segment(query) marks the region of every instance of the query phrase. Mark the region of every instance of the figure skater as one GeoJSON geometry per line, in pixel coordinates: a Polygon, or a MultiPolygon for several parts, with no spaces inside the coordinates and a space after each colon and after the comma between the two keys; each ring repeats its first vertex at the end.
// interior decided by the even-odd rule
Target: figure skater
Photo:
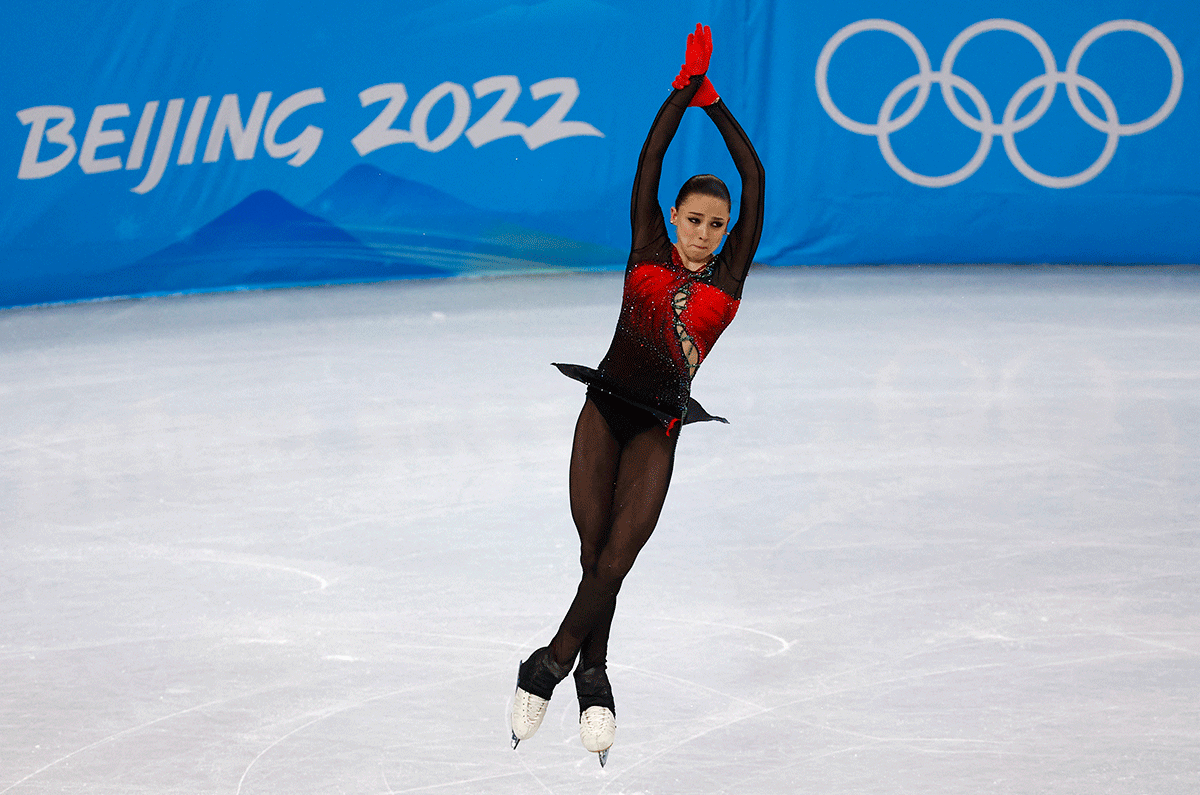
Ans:
{"type": "Polygon", "coordinates": [[[537,732],[553,690],[580,657],[574,675],[580,710],[580,736],[587,750],[599,753],[602,766],[616,735],[615,705],[606,671],[607,645],[619,587],[654,528],[667,494],[680,427],[697,421],[725,419],[709,415],[690,395],[690,384],[700,364],[737,311],[744,281],[758,244],[763,220],[764,171],[752,145],[706,77],[712,46],[709,28],[700,25],[687,37],[686,62],[652,125],[639,158],[631,202],[632,245],[627,264],[622,305],[613,341],[598,369],[556,363],[563,373],[588,385],[587,396],[576,426],[570,465],[569,488],[572,516],[580,537],[582,576],[577,592],[553,640],[521,663],[511,716],[513,748],[537,732]],[[697,175],[684,182],[669,216],[678,233],[672,245],[657,197],[663,157],[688,106],[703,107],[720,132],[740,174],[742,186],[737,223],[728,229],[732,202],[726,185],[713,175],[697,175]]]}

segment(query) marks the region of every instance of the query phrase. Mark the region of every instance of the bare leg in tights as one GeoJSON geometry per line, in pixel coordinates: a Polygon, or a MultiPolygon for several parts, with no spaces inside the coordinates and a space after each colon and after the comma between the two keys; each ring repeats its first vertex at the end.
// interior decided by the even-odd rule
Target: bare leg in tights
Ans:
{"type": "Polygon", "coordinates": [[[581,654],[580,668],[585,669],[605,663],[608,638],[620,585],[654,529],[664,503],[672,472],[678,429],[677,425],[669,436],[660,424],[639,432],[622,446],[595,404],[589,399],[585,403],[576,427],[570,469],[570,497],[573,518],[580,536],[582,576],[576,595],[549,649],[557,663],[568,667],[577,654],[581,654]]]}

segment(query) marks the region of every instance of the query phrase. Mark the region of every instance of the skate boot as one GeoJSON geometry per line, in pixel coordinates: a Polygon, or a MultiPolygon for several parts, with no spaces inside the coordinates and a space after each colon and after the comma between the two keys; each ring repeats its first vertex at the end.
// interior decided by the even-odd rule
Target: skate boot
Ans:
{"type": "Polygon", "coordinates": [[[604,664],[584,670],[578,668],[574,674],[580,709],[580,736],[583,744],[587,750],[597,753],[602,767],[606,764],[609,750],[614,741],[616,728],[615,704],[604,664]]]}
{"type": "Polygon", "coordinates": [[[516,691],[511,714],[512,748],[516,748],[519,742],[533,736],[541,724],[554,688],[568,673],[569,667],[559,665],[553,658],[548,647],[543,647],[532,654],[520,665],[516,691]]]}

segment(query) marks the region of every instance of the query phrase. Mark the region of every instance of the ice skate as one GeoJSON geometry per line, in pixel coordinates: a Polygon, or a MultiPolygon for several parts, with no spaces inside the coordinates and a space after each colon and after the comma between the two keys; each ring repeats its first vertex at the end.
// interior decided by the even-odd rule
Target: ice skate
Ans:
{"type": "Polygon", "coordinates": [[[516,691],[511,714],[512,748],[516,748],[519,742],[533,736],[541,724],[554,688],[566,675],[569,669],[556,663],[547,646],[536,651],[520,665],[516,691]]]}
{"type": "Polygon", "coordinates": [[[605,666],[601,665],[584,670],[576,670],[574,675],[580,707],[580,735],[582,743],[587,750],[598,754],[601,767],[605,766],[609,751],[614,741],[616,728],[615,705],[605,666]]]}

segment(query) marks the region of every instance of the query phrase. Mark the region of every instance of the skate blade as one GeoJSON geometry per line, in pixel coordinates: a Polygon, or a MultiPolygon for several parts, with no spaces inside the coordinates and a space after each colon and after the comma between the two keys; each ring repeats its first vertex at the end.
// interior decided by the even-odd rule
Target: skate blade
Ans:
{"type": "Polygon", "coordinates": [[[602,768],[604,768],[606,764],[609,752],[609,749],[605,749],[602,751],[598,752],[599,762],[602,768]]]}
{"type": "Polygon", "coordinates": [[[520,741],[517,737],[514,732],[512,735],[511,744],[512,749],[516,749],[520,741]]]}

